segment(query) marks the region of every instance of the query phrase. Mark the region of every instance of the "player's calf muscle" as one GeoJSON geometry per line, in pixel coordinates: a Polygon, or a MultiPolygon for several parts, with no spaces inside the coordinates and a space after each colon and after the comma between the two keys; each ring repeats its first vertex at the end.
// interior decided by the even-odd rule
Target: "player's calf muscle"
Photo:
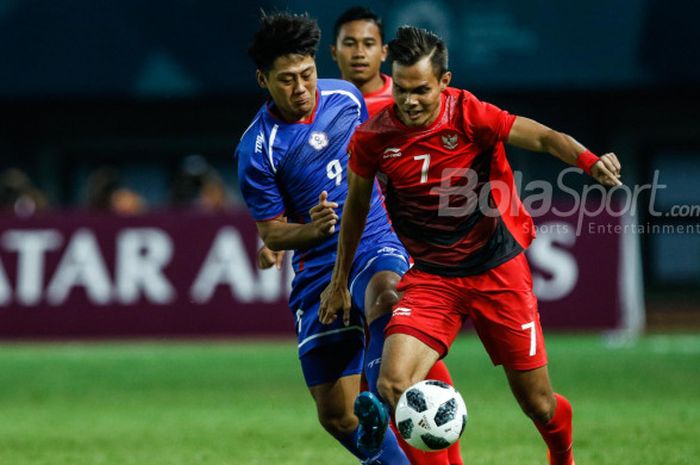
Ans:
{"type": "Polygon", "coordinates": [[[547,367],[545,366],[533,370],[525,371],[512,370],[506,369],[506,372],[512,391],[523,411],[531,419],[545,423],[551,418],[554,413],[556,406],[556,402],[549,378],[547,367]]]}
{"type": "Polygon", "coordinates": [[[324,414],[319,411],[319,416],[318,418],[320,423],[328,433],[337,438],[341,438],[352,432],[357,426],[357,418],[349,412],[344,412],[339,415],[334,415],[324,414]]]}

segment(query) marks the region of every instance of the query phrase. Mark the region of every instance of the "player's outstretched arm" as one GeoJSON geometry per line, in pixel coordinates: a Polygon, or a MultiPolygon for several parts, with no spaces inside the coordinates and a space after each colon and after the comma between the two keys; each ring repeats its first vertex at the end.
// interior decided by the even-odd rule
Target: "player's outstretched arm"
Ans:
{"type": "Polygon", "coordinates": [[[531,151],[550,153],[568,164],[581,167],[601,184],[609,186],[621,185],[620,177],[621,165],[618,159],[614,153],[607,153],[599,158],[594,155],[572,137],[547,127],[529,118],[517,116],[508,137],[507,142],[512,145],[531,151]]]}
{"type": "Polygon", "coordinates": [[[331,281],[321,295],[321,300],[319,312],[319,320],[324,324],[330,324],[335,320],[339,311],[343,310],[343,321],[346,327],[349,323],[351,300],[348,285],[348,279],[355,253],[365,227],[367,216],[369,211],[373,185],[374,180],[360,176],[354,173],[351,168],[348,168],[348,184],[349,192],[344,206],[343,219],[341,226],[336,261],[331,281]]]}
{"type": "Polygon", "coordinates": [[[317,244],[335,232],[335,227],[338,221],[338,216],[335,211],[338,206],[337,202],[329,202],[327,192],[323,191],[319,197],[319,203],[309,210],[311,221],[305,224],[289,223],[282,217],[267,221],[260,221],[256,223],[259,234],[266,247],[274,251],[301,249],[306,249],[317,244]]]}

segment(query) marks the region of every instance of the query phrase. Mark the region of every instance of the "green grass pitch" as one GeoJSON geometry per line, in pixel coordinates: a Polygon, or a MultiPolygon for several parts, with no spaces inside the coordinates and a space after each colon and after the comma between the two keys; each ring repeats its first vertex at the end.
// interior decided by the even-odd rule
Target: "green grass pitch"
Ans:
{"type": "MultiPolygon", "coordinates": [[[[316,421],[314,407],[302,380],[292,340],[271,342],[94,343],[0,344],[0,464],[15,465],[285,465],[318,464],[349,465],[358,463],[323,431],[316,421]]],[[[697,465],[700,458],[700,336],[649,336],[632,345],[615,349],[607,348],[598,336],[548,336],[550,368],[555,388],[569,397],[575,409],[575,441],[577,464],[613,465],[630,464],[697,465]]],[[[471,416],[461,444],[466,465],[545,465],[545,449],[536,431],[520,411],[507,388],[502,369],[492,367],[475,336],[468,335],[459,338],[446,361],[466,402],[471,416]]]]}

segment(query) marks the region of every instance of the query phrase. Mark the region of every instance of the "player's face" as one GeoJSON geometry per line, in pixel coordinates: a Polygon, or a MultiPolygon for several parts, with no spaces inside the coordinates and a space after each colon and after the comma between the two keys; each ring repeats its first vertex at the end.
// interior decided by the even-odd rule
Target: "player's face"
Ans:
{"type": "Polygon", "coordinates": [[[413,65],[407,66],[394,62],[392,69],[393,85],[392,91],[397,110],[397,115],[404,124],[411,127],[426,126],[432,123],[439,116],[441,101],[441,92],[448,86],[451,79],[451,72],[446,72],[439,79],[435,74],[429,57],[425,57],[413,65]]]}
{"type": "Polygon", "coordinates": [[[341,72],[342,78],[360,86],[371,79],[379,76],[381,64],[386,58],[387,48],[382,42],[379,28],[375,22],[368,20],[358,20],[345,23],[340,28],[335,45],[331,47],[331,53],[341,72]]]}
{"type": "Polygon", "coordinates": [[[257,70],[257,78],[260,86],[267,89],[281,115],[286,121],[293,122],[309,117],[313,111],[316,101],[316,91],[317,73],[314,57],[292,54],[279,57],[275,60],[271,69],[266,73],[257,70]]]}

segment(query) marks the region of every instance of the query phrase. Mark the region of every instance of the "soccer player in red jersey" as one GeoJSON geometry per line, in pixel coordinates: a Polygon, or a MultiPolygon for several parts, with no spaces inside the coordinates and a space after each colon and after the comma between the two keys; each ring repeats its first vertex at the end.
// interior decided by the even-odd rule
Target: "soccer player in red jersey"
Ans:
{"type": "Polygon", "coordinates": [[[350,144],[349,191],[342,220],[337,259],[332,281],[323,293],[319,317],[323,323],[333,322],[339,311],[348,312],[347,276],[362,229],[375,174],[386,186],[386,203],[394,228],[414,260],[414,266],[405,274],[396,290],[403,293],[387,329],[378,388],[381,395],[393,410],[401,394],[414,383],[423,379],[433,363],[446,355],[465,318],[470,318],[494,365],[503,365],[511,390],[525,413],[531,418],[547,445],[550,465],[573,465],[572,407],[566,398],[554,392],[548,375],[546,354],[529,267],[523,252],[535,236],[534,223],[517,196],[512,172],[505,155],[504,142],[535,152],[546,152],[581,168],[604,186],[620,185],[620,163],[613,153],[597,157],[571,137],[522,116],[516,116],[480,100],[468,92],[450,87],[446,45],[432,32],[407,26],[399,28],[396,39],[389,44],[395,105],[384,109],[357,129],[350,144]]]}
{"type": "MultiPolygon", "coordinates": [[[[335,43],[331,48],[331,53],[339,68],[342,78],[353,83],[363,94],[369,115],[372,116],[393,103],[392,78],[381,73],[381,65],[386,59],[388,50],[384,40],[382,21],[374,12],[364,7],[351,7],[337,18],[334,28],[335,43]]],[[[398,434],[397,436],[412,465],[463,465],[459,443],[454,444],[446,451],[427,453],[408,446],[398,434]]],[[[444,362],[440,359],[427,374],[425,378],[439,380],[453,385],[453,381],[444,362]]]]}

